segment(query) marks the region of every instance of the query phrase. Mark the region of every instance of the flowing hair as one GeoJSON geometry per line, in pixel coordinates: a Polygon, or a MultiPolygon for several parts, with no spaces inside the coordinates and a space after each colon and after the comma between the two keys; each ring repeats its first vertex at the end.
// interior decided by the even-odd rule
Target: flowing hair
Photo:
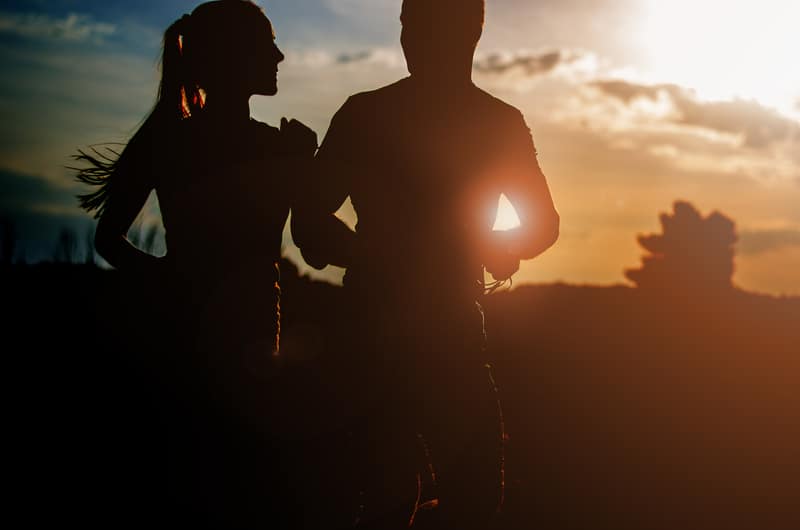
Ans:
{"type": "Polygon", "coordinates": [[[98,218],[102,216],[116,187],[115,183],[121,177],[135,173],[137,165],[151,158],[156,133],[169,138],[164,132],[172,130],[182,121],[195,115],[204,107],[206,95],[203,84],[215,78],[225,81],[223,72],[214,69],[228,60],[228,54],[236,52],[241,42],[234,42],[249,22],[266,17],[262,9],[251,0],[213,0],[200,5],[192,12],[175,21],[165,32],[161,62],[161,79],[155,106],[127,144],[100,144],[100,148],[79,149],[73,159],[85,165],[81,168],[73,167],[67,168],[76,172],[75,177],[79,182],[96,188],[93,192],[77,195],[80,207],[98,218]],[[231,28],[234,34],[220,35],[220,26],[231,28]],[[121,151],[113,146],[122,146],[121,151]]]}
{"type": "Polygon", "coordinates": [[[101,149],[93,146],[87,150],[79,149],[73,160],[85,163],[85,167],[79,168],[71,167],[76,173],[75,177],[79,182],[98,188],[92,192],[78,195],[80,206],[88,212],[95,212],[94,217],[99,218],[103,213],[115,188],[114,184],[120,174],[124,174],[133,168],[145,157],[150,156],[147,148],[153,140],[154,131],[170,126],[190,116],[204,105],[204,95],[193,75],[183,55],[183,39],[189,30],[191,15],[185,15],[170,26],[165,32],[161,62],[161,79],[156,104],[145,120],[127,144],[102,144],[101,149]],[[125,145],[121,152],[113,147],[116,145],[125,145]]]}

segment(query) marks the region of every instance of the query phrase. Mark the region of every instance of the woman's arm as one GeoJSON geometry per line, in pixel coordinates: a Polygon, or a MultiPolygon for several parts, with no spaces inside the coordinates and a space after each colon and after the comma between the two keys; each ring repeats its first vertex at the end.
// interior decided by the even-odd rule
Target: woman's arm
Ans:
{"type": "Polygon", "coordinates": [[[314,268],[321,269],[330,264],[346,268],[352,263],[357,247],[357,236],[346,224],[334,215],[349,195],[351,173],[354,169],[351,155],[355,134],[350,123],[351,105],[349,99],[334,116],[323,143],[309,168],[305,182],[299,191],[293,205],[291,227],[293,237],[306,262],[314,268]]]}
{"type": "MultiPolygon", "coordinates": [[[[300,191],[306,195],[297,199],[292,207],[291,228],[293,238],[306,262],[313,267],[320,270],[330,265],[346,268],[352,263],[356,250],[357,235],[341,220],[335,214],[349,194],[345,189],[335,189],[329,181],[327,186],[320,186],[300,191]]],[[[336,167],[337,164],[316,159],[310,166],[309,173],[311,180],[326,179],[336,180],[337,173],[346,168],[336,167]]]]}
{"type": "Polygon", "coordinates": [[[113,178],[107,204],[98,224],[95,236],[95,246],[97,251],[109,264],[118,269],[129,270],[149,270],[156,266],[158,258],[136,248],[127,238],[127,232],[146,202],[152,190],[149,179],[137,177],[120,168],[113,178]]]}

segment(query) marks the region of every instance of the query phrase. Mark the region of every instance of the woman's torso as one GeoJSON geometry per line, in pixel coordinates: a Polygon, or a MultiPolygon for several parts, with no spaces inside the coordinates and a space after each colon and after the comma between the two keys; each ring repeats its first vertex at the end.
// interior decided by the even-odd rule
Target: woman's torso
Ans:
{"type": "Polygon", "coordinates": [[[277,339],[279,324],[279,273],[277,265],[280,255],[283,231],[289,211],[292,193],[287,160],[280,155],[280,131],[254,120],[232,127],[219,128],[197,117],[183,122],[164,143],[169,149],[155,186],[166,234],[167,255],[164,261],[168,286],[176,305],[173,309],[185,318],[189,327],[226,344],[277,339]]]}

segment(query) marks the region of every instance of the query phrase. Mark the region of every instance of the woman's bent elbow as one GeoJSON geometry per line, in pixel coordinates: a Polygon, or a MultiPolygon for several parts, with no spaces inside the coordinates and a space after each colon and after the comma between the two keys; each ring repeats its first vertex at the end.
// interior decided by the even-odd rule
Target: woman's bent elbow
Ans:
{"type": "Polygon", "coordinates": [[[102,221],[97,227],[94,238],[94,246],[98,255],[115,268],[119,267],[118,258],[120,244],[124,242],[124,237],[104,227],[102,221]]]}
{"type": "Polygon", "coordinates": [[[112,245],[107,234],[98,227],[95,233],[94,240],[94,246],[97,253],[102,258],[110,263],[109,258],[111,254],[110,248],[112,245]]]}

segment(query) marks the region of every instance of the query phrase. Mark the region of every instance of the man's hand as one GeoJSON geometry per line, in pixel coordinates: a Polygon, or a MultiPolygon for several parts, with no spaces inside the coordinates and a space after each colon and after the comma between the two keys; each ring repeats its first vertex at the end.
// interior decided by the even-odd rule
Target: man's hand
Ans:
{"type": "Polygon", "coordinates": [[[491,275],[494,280],[499,281],[507,280],[519,270],[520,260],[517,254],[511,252],[508,244],[504,241],[491,240],[485,249],[484,260],[484,265],[486,269],[491,275]]]}
{"type": "Polygon", "coordinates": [[[299,121],[294,119],[288,121],[285,117],[281,119],[280,129],[283,146],[286,153],[290,155],[306,158],[312,158],[315,154],[318,146],[316,133],[311,129],[299,121]]]}

